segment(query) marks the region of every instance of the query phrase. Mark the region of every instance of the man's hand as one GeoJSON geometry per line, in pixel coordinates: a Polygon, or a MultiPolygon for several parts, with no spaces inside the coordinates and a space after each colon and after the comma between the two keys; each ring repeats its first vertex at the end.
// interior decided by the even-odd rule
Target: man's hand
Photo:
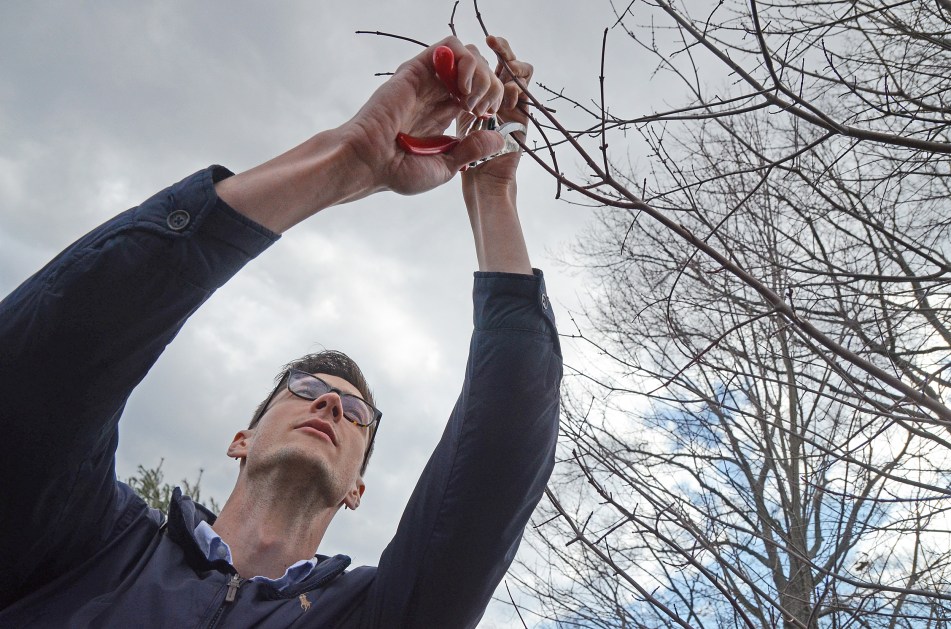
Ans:
{"type": "Polygon", "coordinates": [[[395,142],[398,132],[420,137],[441,135],[457,116],[465,111],[478,115],[498,112],[503,100],[503,84],[474,45],[465,46],[457,38],[449,37],[425,50],[413,59],[401,65],[393,77],[377,90],[358,114],[343,127],[347,145],[355,151],[355,156],[365,164],[379,189],[388,189],[404,194],[414,194],[428,190],[446,182],[468,163],[489,155],[501,149],[503,139],[495,132],[472,133],[448,153],[435,156],[422,156],[406,153],[395,142]],[[433,64],[433,51],[440,45],[447,46],[453,51],[458,71],[457,88],[465,102],[461,103],[451,96],[442,81],[437,78],[433,64]]]}
{"type": "Polygon", "coordinates": [[[274,231],[280,233],[326,207],[355,200],[385,189],[408,195],[423,192],[449,181],[465,164],[497,152],[504,145],[500,134],[489,131],[478,132],[466,138],[449,153],[442,155],[422,156],[406,154],[397,144],[396,137],[401,132],[416,136],[440,135],[459,113],[467,109],[479,115],[500,110],[505,92],[502,82],[474,46],[465,46],[456,38],[450,37],[429,48],[400,66],[394,75],[377,90],[353,118],[338,128],[318,134],[299,146],[257,167],[217,183],[216,190],[221,198],[239,212],[274,231]],[[465,98],[465,104],[455,100],[435,73],[432,59],[433,51],[438,44],[450,47],[455,55],[458,70],[457,89],[465,98]]]}
{"type": "MultiPolygon", "coordinates": [[[[528,126],[528,117],[524,110],[525,102],[522,92],[512,75],[506,69],[502,62],[504,59],[514,75],[525,86],[531,81],[534,66],[516,58],[508,41],[501,37],[489,36],[486,40],[487,44],[500,58],[496,67],[496,74],[503,83],[504,95],[497,113],[500,123],[515,122],[528,126]]],[[[462,178],[464,195],[476,195],[484,199],[511,195],[514,203],[515,175],[519,161],[520,152],[514,152],[497,157],[473,169],[466,171],[462,178]]],[[[464,114],[459,119],[460,123],[471,119],[464,114]]]]}
{"type": "MultiPolygon", "coordinates": [[[[501,155],[465,172],[462,177],[463,195],[466,203],[473,232],[480,270],[531,274],[532,270],[517,213],[516,202],[516,172],[520,157],[520,151],[501,155]]],[[[526,86],[534,73],[532,65],[516,58],[508,42],[500,37],[489,36],[485,42],[501,58],[495,70],[503,84],[504,95],[497,113],[500,122],[516,122],[527,125],[529,117],[524,113],[523,94],[514,77],[526,86]],[[507,70],[501,60],[505,60],[512,73],[507,70]]]]}

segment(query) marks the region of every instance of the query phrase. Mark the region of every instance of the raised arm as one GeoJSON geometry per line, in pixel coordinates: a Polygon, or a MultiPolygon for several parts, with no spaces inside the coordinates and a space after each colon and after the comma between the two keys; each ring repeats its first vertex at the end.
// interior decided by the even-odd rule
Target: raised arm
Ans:
{"type": "MultiPolygon", "coordinates": [[[[0,608],[96,553],[130,509],[139,508],[116,484],[114,465],[118,421],[128,396],[191,314],[223,283],[276,239],[277,234],[329,205],[346,202],[383,190],[416,194],[447,181],[467,162],[498,150],[502,141],[497,133],[485,132],[464,141],[449,155],[425,158],[403,154],[394,141],[399,131],[425,136],[442,130],[460,110],[433,74],[430,49],[402,65],[355,116],[339,128],[319,134],[290,151],[238,176],[219,166],[199,172],[124,213],[77,241],[0,303],[0,385],[4,394],[0,422],[6,446],[0,460],[0,608]]],[[[503,88],[490,69],[456,39],[445,40],[460,60],[459,86],[477,112],[498,108],[503,88]]]]}
{"type": "MultiPolygon", "coordinates": [[[[515,555],[524,528],[540,498],[552,470],[557,433],[562,362],[555,323],[540,271],[532,271],[516,210],[515,179],[518,153],[503,155],[464,173],[463,190],[472,225],[480,271],[476,275],[473,293],[474,327],[463,387],[443,435],[427,465],[403,515],[397,533],[384,552],[366,601],[351,626],[448,627],[475,627],[515,555]]],[[[510,66],[524,80],[531,78],[532,66],[516,60],[505,40],[490,38],[487,43],[510,61],[510,66]]],[[[506,79],[506,98],[499,116],[506,121],[525,119],[515,106],[520,94],[512,81],[506,79]]]]}
{"type": "MultiPolygon", "coordinates": [[[[516,172],[520,158],[520,151],[496,157],[476,168],[467,170],[462,177],[463,196],[467,207],[474,238],[479,270],[518,273],[532,275],[532,270],[516,207],[516,172]]],[[[501,122],[528,123],[518,86],[499,61],[496,71],[504,83],[504,97],[498,114],[501,122]]],[[[525,85],[531,80],[533,69],[531,65],[516,58],[508,42],[502,38],[490,36],[486,40],[491,49],[506,61],[509,67],[525,85]]]]}

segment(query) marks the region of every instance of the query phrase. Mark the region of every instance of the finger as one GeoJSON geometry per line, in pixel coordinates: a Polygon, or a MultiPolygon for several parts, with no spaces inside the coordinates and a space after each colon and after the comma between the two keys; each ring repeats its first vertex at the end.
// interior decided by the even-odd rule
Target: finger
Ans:
{"type": "Polygon", "coordinates": [[[447,46],[452,50],[454,58],[455,69],[457,76],[456,81],[457,91],[464,97],[468,97],[472,89],[472,81],[474,72],[477,66],[472,58],[473,52],[456,37],[450,36],[435,44],[429,48],[423,54],[428,56],[431,60],[433,51],[440,46],[447,46]]]}
{"type": "Polygon", "coordinates": [[[482,96],[489,83],[486,70],[487,63],[474,45],[464,46],[465,54],[458,57],[457,62],[461,82],[466,86],[467,102],[465,103],[470,111],[482,96]]]}
{"type": "Polygon", "coordinates": [[[468,110],[476,113],[481,116],[489,112],[495,113],[500,107],[504,92],[502,83],[491,69],[486,60],[474,45],[463,45],[459,39],[454,37],[447,37],[433,47],[442,45],[450,48],[454,52],[458,90],[463,95],[463,104],[468,110]]]}
{"type": "Polygon", "coordinates": [[[516,108],[522,96],[522,90],[514,83],[510,82],[505,84],[504,89],[504,94],[499,112],[510,111],[516,108]]]}
{"type": "Polygon", "coordinates": [[[504,38],[490,35],[486,39],[487,45],[496,53],[498,61],[496,67],[496,73],[504,82],[513,75],[526,80],[530,79],[532,70],[531,65],[518,60],[508,41],[504,38]]]}
{"type": "MultiPolygon", "coordinates": [[[[504,86],[493,73],[487,76],[488,85],[481,97],[477,100],[470,110],[475,114],[481,117],[487,115],[491,115],[497,112],[501,107],[502,101],[504,94],[504,86]]],[[[469,98],[475,98],[474,95],[469,98]]]]}
{"type": "Polygon", "coordinates": [[[502,72],[504,79],[500,74],[500,78],[504,81],[511,80],[516,77],[524,83],[529,83],[533,75],[534,68],[530,63],[518,60],[507,61],[508,69],[503,68],[502,72]]]}
{"type": "Polygon", "coordinates": [[[492,35],[486,36],[486,43],[502,60],[511,61],[517,59],[509,43],[505,38],[492,35]]]}
{"type": "Polygon", "coordinates": [[[504,93],[500,111],[515,108],[520,100],[525,99],[523,91],[523,86],[527,87],[531,79],[533,71],[533,67],[529,64],[524,62],[512,62],[513,69],[516,73],[517,79],[509,79],[504,84],[504,93]]]}
{"type": "Polygon", "coordinates": [[[518,60],[508,41],[504,38],[490,35],[486,39],[486,43],[498,55],[498,63],[496,67],[496,73],[504,83],[504,93],[500,111],[509,111],[514,109],[518,104],[522,96],[520,84],[524,86],[530,83],[534,69],[532,65],[526,62],[518,60]]]}
{"type": "Polygon", "coordinates": [[[460,62],[460,73],[471,74],[470,90],[466,102],[468,109],[478,115],[482,115],[489,111],[495,112],[498,108],[504,91],[501,82],[490,68],[488,63],[475,46],[469,45],[467,49],[470,54],[460,62]]]}
{"type": "Polygon", "coordinates": [[[476,116],[470,112],[462,112],[456,116],[456,125],[455,129],[457,137],[464,137],[471,129],[476,120],[476,116]]]}
{"type": "Polygon", "coordinates": [[[502,150],[504,146],[504,137],[496,131],[488,131],[482,130],[472,132],[453,148],[451,152],[444,155],[443,158],[452,172],[457,172],[470,163],[492,155],[502,150]]]}

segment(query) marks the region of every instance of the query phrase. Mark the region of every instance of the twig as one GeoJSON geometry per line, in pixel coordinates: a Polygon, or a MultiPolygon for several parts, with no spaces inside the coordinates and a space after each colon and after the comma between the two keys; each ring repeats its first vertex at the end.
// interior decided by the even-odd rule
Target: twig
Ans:
{"type": "Polygon", "coordinates": [[[516,603],[506,580],[505,582],[505,586],[511,602],[513,607],[516,611],[520,621],[525,629],[528,627],[525,621],[520,612],[519,607],[516,603]]]}
{"type": "Polygon", "coordinates": [[[604,173],[608,173],[610,169],[607,152],[608,145],[606,138],[605,119],[606,121],[605,110],[605,96],[604,89],[605,77],[604,73],[606,50],[606,44],[608,32],[608,28],[605,28],[603,32],[599,81],[600,87],[600,103],[601,125],[601,144],[600,149],[602,153],[604,173]]]}
{"type": "Polygon", "coordinates": [[[667,387],[689,368],[700,360],[703,356],[714,348],[719,344],[731,333],[745,326],[765,317],[775,314],[777,312],[773,309],[741,322],[733,326],[721,334],[704,348],[703,350],[691,357],[690,361],[671,376],[664,382],[651,391],[646,393],[647,396],[651,396],[658,391],[667,387]]]}
{"type": "Polygon", "coordinates": [[[456,0],[454,3],[450,18],[448,25],[453,36],[457,36],[455,25],[455,16],[460,0],[456,0]]]}
{"type": "Polygon", "coordinates": [[[354,34],[368,34],[392,38],[409,42],[419,45],[425,48],[429,46],[429,44],[423,42],[409,37],[385,32],[377,31],[357,30],[354,34]]]}

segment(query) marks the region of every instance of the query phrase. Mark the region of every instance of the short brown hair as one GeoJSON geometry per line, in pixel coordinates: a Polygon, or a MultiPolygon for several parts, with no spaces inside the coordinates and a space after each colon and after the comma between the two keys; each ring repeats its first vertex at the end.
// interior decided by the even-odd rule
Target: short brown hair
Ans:
{"type": "MultiPolygon", "coordinates": [[[[254,429],[266,411],[269,403],[275,394],[286,381],[288,370],[295,369],[312,374],[322,373],[342,378],[355,387],[366,402],[375,406],[374,398],[365,377],[357,364],[348,356],[342,352],[334,350],[325,350],[320,352],[305,355],[284,365],[281,370],[275,378],[275,385],[271,392],[257,407],[249,425],[249,429],[254,429]]],[[[363,464],[361,468],[361,474],[365,473],[373,447],[374,434],[378,427],[378,422],[369,427],[370,449],[366,452],[363,464]]]]}

